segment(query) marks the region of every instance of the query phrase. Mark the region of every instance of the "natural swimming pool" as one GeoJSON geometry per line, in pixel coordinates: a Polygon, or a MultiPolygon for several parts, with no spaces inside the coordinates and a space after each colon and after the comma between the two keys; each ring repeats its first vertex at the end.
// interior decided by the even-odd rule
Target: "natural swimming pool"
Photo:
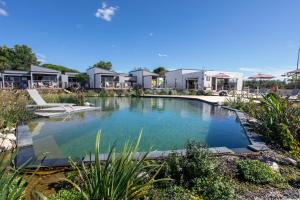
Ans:
{"type": "Polygon", "coordinates": [[[89,101],[97,106],[101,106],[101,110],[83,112],[61,117],[49,118],[41,118],[33,120],[21,127],[26,130],[27,136],[32,137],[32,148],[30,152],[37,156],[47,153],[47,159],[58,159],[71,157],[78,158],[94,151],[95,137],[98,130],[102,130],[101,143],[101,153],[106,153],[109,146],[115,141],[118,148],[122,147],[127,140],[135,141],[141,131],[143,132],[139,151],[146,151],[150,148],[161,151],[183,149],[188,140],[196,140],[206,144],[210,147],[217,147],[224,146],[230,148],[245,148],[250,143],[241,125],[237,119],[235,113],[226,109],[197,100],[166,98],[123,98],[115,97],[113,98],[90,98],[89,101]]]}

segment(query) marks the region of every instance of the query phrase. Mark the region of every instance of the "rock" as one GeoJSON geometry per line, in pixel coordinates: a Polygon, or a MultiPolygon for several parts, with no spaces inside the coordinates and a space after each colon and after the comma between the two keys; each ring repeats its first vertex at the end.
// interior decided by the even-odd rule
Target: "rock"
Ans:
{"type": "Polygon", "coordinates": [[[84,105],[86,106],[90,106],[90,103],[89,102],[85,102],[84,105]]]}
{"type": "Polygon", "coordinates": [[[8,139],[0,138],[0,149],[5,150],[11,150],[14,146],[13,142],[12,141],[8,139]]]}
{"type": "Polygon", "coordinates": [[[273,171],[279,172],[279,165],[275,162],[269,162],[271,161],[267,162],[267,163],[273,171]]]}
{"type": "Polygon", "coordinates": [[[9,132],[15,132],[16,128],[14,127],[12,128],[10,128],[9,132]]]}
{"type": "Polygon", "coordinates": [[[10,130],[7,126],[4,130],[4,132],[6,132],[10,130]]]}
{"type": "Polygon", "coordinates": [[[285,157],[284,159],[283,157],[283,161],[287,163],[288,164],[295,166],[297,166],[297,161],[289,157],[285,157]]]}
{"type": "Polygon", "coordinates": [[[13,134],[0,134],[0,138],[7,139],[14,141],[16,141],[16,136],[13,134]]]}
{"type": "Polygon", "coordinates": [[[249,145],[248,146],[249,149],[257,152],[262,151],[266,151],[270,149],[264,144],[256,143],[255,144],[249,145]]]}

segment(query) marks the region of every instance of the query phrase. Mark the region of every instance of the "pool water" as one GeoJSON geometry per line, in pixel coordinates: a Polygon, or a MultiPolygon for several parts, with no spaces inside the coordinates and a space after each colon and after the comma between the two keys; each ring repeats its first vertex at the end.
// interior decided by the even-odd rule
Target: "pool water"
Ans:
{"type": "Polygon", "coordinates": [[[118,150],[123,146],[126,141],[134,142],[142,131],[142,139],[139,147],[139,151],[156,150],[170,150],[183,149],[188,140],[196,140],[206,144],[210,147],[216,147],[225,146],[229,148],[243,148],[247,146],[249,142],[237,118],[235,113],[226,109],[196,100],[164,98],[122,98],[90,98],[89,101],[97,106],[101,106],[101,110],[91,111],[87,111],[79,113],[75,113],[69,116],[50,118],[41,118],[31,121],[25,125],[29,133],[32,137],[34,153],[36,156],[47,152],[47,159],[54,159],[83,156],[90,152],[94,152],[95,141],[96,133],[101,129],[101,145],[100,149],[101,153],[106,153],[114,141],[118,150]]]}

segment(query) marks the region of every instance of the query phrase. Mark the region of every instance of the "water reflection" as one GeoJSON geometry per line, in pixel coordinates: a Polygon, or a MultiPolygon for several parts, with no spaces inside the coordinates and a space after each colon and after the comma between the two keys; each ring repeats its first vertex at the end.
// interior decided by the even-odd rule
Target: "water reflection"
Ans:
{"type": "Polygon", "coordinates": [[[184,148],[186,141],[190,139],[195,139],[212,146],[225,146],[234,148],[245,147],[248,143],[247,137],[243,133],[241,126],[236,120],[235,114],[231,111],[196,100],[191,100],[164,98],[111,98],[92,98],[88,100],[97,106],[101,107],[101,110],[90,111],[78,113],[63,117],[58,117],[46,119],[37,119],[32,121],[27,124],[28,130],[33,137],[34,147],[36,155],[40,154],[46,151],[51,158],[63,158],[67,156],[78,156],[93,150],[96,132],[101,129],[103,133],[101,145],[104,153],[112,142],[116,141],[119,148],[125,141],[135,139],[141,130],[143,130],[143,135],[140,150],[147,150],[151,147],[160,150],[180,149],[184,148]]]}

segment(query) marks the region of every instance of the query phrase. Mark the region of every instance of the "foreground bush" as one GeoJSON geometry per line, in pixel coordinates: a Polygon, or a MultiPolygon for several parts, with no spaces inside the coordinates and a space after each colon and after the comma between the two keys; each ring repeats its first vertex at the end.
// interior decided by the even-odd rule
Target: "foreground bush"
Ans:
{"type": "Polygon", "coordinates": [[[30,179],[25,179],[25,175],[21,175],[20,171],[22,170],[23,166],[17,169],[13,169],[13,161],[15,157],[15,153],[7,154],[2,152],[1,154],[0,152],[0,199],[3,200],[14,200],[21,199],[23,196],[25,192],[27,186],[30,179]]]}
{"type": "Polygon", "coordinates": [[[231,180],[221,175],[213,175],[215,176],[200,178],[194,179],[194,184],[193,189],[194,193],[199,194],[204,198],[202,199],[213,200],[218,200],[220,199],[225,200],[234,199],[235,197],[235,191],[234,186],[231,180]]]}
{"type": "Polygon", "coordinates": [[[221,171],[217,161],[213,154],[209,152],[207,148],[203,147],[200,143],[196,142],[189,142],[186,147],[186,157],[175,154],[174,152],[166,162],[165,173],[163,176],[171,177],[177,185],[184,187],[192,191],[192,194],[195,194],[203,199],[233,199],[235,195],[235,188],[231,180],[224,175],[221,171]]]}
{"type": "MultiPolygon", "coordinates": [[[[49,197],[48,200],[83,200],[83,198],[81,194],[77,191],[73,189],[71,190],[61,190],[54,194],[49,197]]],[[[46,199],[45,197],[44,199],[46,199]]]]}
{"type": "Polygon", "coordinates": [[[149,196],[150,199],[157,200],[200,200],[200,198],[192,192],[180,186],[173,185],[169,187],[162,190],[153,190],[149,196]]]}
{"type": "Polygon", "coordinates": [[[32,119],[32,113],[31,113],[26,109],[26,105],[30,104],[30,101],[25,93],[21,91],[8,91],[0,90],[0,129],[2,128],[9,127],[13,127],[19,122],[28,121],[31,117],[32,119]]]}
{"type": "Polygon", "coordinates": [[[273,171],[267,164],[257,160],[251,160],[247,159],[249,160],[240,161],[238,164],[238,168],[241,175],[245,180],[251,182],[260,184],[275,183],[279,183],[283,181],[283,179],[279,173],[273,171]]]}
{"type": "Polygon", "coordinates": [[[101,163],[99,158],[100,154],[99,148],[100,142],[100,134],[98,133],[96,138],[95,153],[95,162],[77,164],[71,160],[72,167],[78,172],[80,180],[78,184],[70,180],[66,179],[70,183],[80,192],[85,199],[138,199],[146,196],[155,183],[169,179],[155,179],[157,174],[162,166],[155,164],[147,164],[146,159],[148,153],[138,155],[137,152],[141,136],[141,134],[138,139],[136,145],[125,144],[123,149],[120,154],[115,153],[115,145],[110,149],[107,158],[105,162],[101,163]],[[151,174],[155,174],[152,177],[151,174]]]}

